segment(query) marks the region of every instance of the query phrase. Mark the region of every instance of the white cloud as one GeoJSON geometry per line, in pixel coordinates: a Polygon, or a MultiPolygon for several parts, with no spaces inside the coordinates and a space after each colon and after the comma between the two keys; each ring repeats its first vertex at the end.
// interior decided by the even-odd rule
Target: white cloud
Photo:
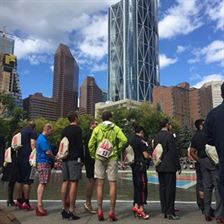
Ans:
{"type": "Polygon", "coordinates": [[[212,0],[208,6],[206,11],[211,20],[216,21],[217,25],[216,26],[217,29],[224,31],[224,0],[212,0]]]}
{"type": "Polygon", "coordinates": [[[193,31],[202,25],[202,23],[199,14],[201,6],[198,0],[176,0],[177,4],[173,7],[169,8],[164,17],[159,23],[159,34],[160,38],[170,38],[174,37],[178,35],[185,35],[193,31]]]}
{"type": "Polygon", "coordinates": [[[96,64],[91,68],[91,72],[97,72],[106,71],[108,67],[109,66],[105,63],[101,63],[103,64],[96,64]]]}
{"type": "Polygon", "coordinates": [[[187,49],[187,47],[179,45],[177,47],[177,51],[175,51],[179,54],[180,54],[186,51],[187,49]]]}
{"type": "Polygon", "coordinates": [[[46,41],[41,39],[35,39],[31,37],[32,38],[26,39],[15,38],[15,52],[16,56],[20,59],[26,57],[27,55],[34,54],[51,53],[52,53],[53,49],[50,41],[46,41]]]}
{"type": "Polygon", "coordinates": [[[162,54],[159,56],[160,66],[161,69],[168,66],[172,64],[174,64],[178,61],[177,58],[169,58],[164,54],[162,54]]]}
{"type": "Polygon", "coordinates": [[[203,77],[202,78],[199,82],[194,85],[193,87],[197,88],[201,88],[205,83],[212,81],[223,81],[224,79],[224,75],[220,74],[209,74],[211,75],[207,75],[203,77]]]}
{"type": "Polygon", "coordinates": [[[204,61],[206,64],[215,63],[219,63],[219,65],[224,67],[224,62],[223,64],[224,58],[224,41],[222,40],[215,40],[207,46],[201,49],[195,49],[194,51],[194,55],[195,57],[189,60],[188,63],[196,63],[200,61],[204,61]]]}

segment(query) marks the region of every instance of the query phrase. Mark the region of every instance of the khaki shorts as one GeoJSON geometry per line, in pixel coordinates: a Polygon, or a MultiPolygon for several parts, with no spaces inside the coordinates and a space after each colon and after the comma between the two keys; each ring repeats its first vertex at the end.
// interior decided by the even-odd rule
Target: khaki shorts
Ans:
{"type": "Polygon", "coordinates": [[[106,161],[96,160],[95,162],[94,177],[100,179],[105,179],[106,172],[109,181],[115,181],[117,180],[118,172],[118,162],[115,160],[110,160],[106,161]]]}

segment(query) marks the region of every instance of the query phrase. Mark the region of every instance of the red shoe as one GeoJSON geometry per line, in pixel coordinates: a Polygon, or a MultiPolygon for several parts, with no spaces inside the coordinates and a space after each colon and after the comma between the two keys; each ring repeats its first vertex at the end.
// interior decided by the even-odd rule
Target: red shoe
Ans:
{"type": "Polygon", "coordinates": [[[31,207],[30,204],[29,204],[25,202],[22,204],[22,209],[29,211],[31,211],[35,209],[31,207]]]}
{"type": "Polygon", "coordinates": [[[135,217],[138,216],[139,212],[139,209],[137,207],[133,206],[132,209],[133,213],[135,217]]]}
{"type": "Polygon", "coordinates": [[[139,210],[138,214],[140,218],[144,219],[145,220],[150,218],[149,214],[148,214],[143,211],[141,211],[139,210]]]}
{"type": "Polygon", "coordinates": [[[104,216],[103,211],[98,212],[100,211],[98,211],[97,215],[98,217],[98,221],[104,221],[104,216]]]}
{"type": "Polygon", "coordinates": [[[223,224],[224,222],[224,217],[220,218],[216,218],[216,222],[219,224],[223,224]]]}
{"type": "Polygon", "coordinates": [[[205,215],[205,219],[207,222],[212,221],[212,216],[209,216],[205,215]]]}
{"type": "Polygon", "coordinates": [[[47,210],[46,210],[41,207],[37,208],[39,207],[36,207],[36,215],[39,216],[46,216],[47,214],[47,210]]]}
{"type": "Polygon", "coordinates": [[[16,208],[23,209],[22,203],[21,203],[17,200],[15,200],[14,203],[16,208]]]}
{"type": "Polygon", "coordinates": [[[110,211],[108,217],[109,215],[109,220],[112,221],[117,221],[119,219],[115,216],[114,212],[110,211]]]}

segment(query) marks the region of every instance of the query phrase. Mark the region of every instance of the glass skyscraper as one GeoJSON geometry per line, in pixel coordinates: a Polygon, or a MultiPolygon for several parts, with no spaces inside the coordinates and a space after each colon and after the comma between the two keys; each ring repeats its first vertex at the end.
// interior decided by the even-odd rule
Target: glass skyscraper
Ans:
{"type": "Polygon", "coordinates": [[[108,59],[109,68],[108,85],[108,99],[114,101],[125,99],[129,99],[139,101],[152,101],[152,88],[159,85],[159,60],[158,56],[159,50],[157,11],[157,0],[121,0],[121,1],[113,5],[109,9],[109,28],[108,59]]]}

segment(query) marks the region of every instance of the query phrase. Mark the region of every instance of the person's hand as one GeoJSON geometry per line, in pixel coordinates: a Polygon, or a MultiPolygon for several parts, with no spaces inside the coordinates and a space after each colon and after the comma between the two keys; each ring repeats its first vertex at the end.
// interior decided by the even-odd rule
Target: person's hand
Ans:
{"type": "Polygon", "coordinates": [[[183,169],[179,169],[178,172],[179,176],[181,174],[182,170],[183,169]]]}

